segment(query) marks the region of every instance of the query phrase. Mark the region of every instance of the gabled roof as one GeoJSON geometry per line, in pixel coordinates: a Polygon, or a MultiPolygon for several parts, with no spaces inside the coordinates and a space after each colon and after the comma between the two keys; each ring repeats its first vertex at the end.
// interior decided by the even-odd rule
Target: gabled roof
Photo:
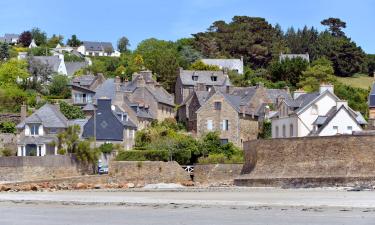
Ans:
{"type": "Polygon", "coordinates": [[[72,79],[72,83],[77,84],[81,86],[89,86],[95,81],[96,77],[97,76],[93,75],[89,74],[91,75],[83,75],[75,77],[72,79]]]}
{"type": "Polygon", "coordinates": [[[76,71],[80,70],[80,69],[85,67],[88,66],[88,62],[84,61],[82,62],[65,62],[66,69],[67,71],[67,75],[69,76],[73,76],[76,71]]]}
{"type": "Polygon", "coordinates": [[[110,49],[113,53],[114,47],[113,49],[112,43],[108,42],[103,42],[87,41],[83,41],[82,45],[85,46],[87,52],[88,51],[107,51],[105,50],[110,49]]]}
{"type": "Polygon", "coordinates": [[[60,56],[33,56],[34,59],[38,60],[43,63],[48,65],[54,72],[58,72],[59,66],[60,65],[62,60],[58,57],[60,56]]]}
{"type": "Polygon", "coordinates": [[[275,105],[277,101],[277,98],[281,96],[286,100],[289,101],[293,99],[289,92],[283,89],[267,89],[268,96],[272,101],[275,105]]]}
{"type": "Polygon", "coordinates": [[[41,123],[44,127],[51,128],[66,128],[68,125],[68,121],[64,115],[55,107],[57,106],[47,103],[44,105],[35,112],[20,123],[17,126],[18,129],[23,129],[25,125],[25,124],[34,123],[41,123]]]}
{"type": "Polygon", "coordinates": [[[95,95],[94,97],[95,99],[104,98],[114,99],[115,97],[115,93],[116,89],[115,80],[112,78],[110,78],[105,81],[95,89],[96,94],[95,95]]]}
{"type": "Polygon", "coordinates": [[[190,85],[194,86],[198,84],[198,83],[202,83],[208,85],[216,86],[231,85],[227,75],[222,71],[206,71],[186,70],[180,70],[179,78],[180,78],[182,84],[185,85],[190,85]],[[193,76],[197,76],[197,80],[193,80],[193,76]],[[216,77],[216,81],[212,80],[211,76],[212,77],[216,77]]]}

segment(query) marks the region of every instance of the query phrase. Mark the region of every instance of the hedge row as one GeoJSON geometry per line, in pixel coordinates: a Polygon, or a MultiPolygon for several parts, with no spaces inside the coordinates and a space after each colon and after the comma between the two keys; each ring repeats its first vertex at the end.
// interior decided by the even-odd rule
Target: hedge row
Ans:
{"type": "Polygon", "coordinates": [[[166,150],[128,150],[124,151],[120,151],[117,156],[116,159],[118,161],[165,161],[165,162],[170,160],[170,156],[172,155],[172,160],[176,161],[180,164],[189,164],[189,163],[191,156],[191,151],[187,150],[182,150],[174,152],[170,152],[166,150]]]}

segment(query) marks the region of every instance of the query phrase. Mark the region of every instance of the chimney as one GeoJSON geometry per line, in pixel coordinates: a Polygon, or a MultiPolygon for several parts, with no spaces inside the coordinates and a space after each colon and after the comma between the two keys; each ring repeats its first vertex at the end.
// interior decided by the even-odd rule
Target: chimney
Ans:
{"type": "Polygon", "coordinates": [[[285,86],[284,89],[287,93],[290,93],[290,90],[289,86],[285,86]]]}
{"type": "Polygon", "coordinates": [[[270,108],[267,104],[264,109],[264,118],[267,119],[269,118],[270,110],[270,108]]]}
{"type": "Polygon", "coordinates": [[[205,91],[205,84],[203,83],[197,83],[197,91],[205,91]]]}
{"type": "Polygon", "coordinates": [[[332,93],[334,93],[334,86],[331,84],[324,84],[324,83],[320,85],[319,92],[321,94],[328,90],[329,91],[332,93]]]}
{"type": "Polygon", "coordinates": [[[118,76],[116,76],[115,79],[115,83],[117,84],[121,83],[121,78],[118,76]]]}
{"type": "Polygon", "coordinates": [[[145,81],[143,77],[144,76],[139,76],[137,79],[137,86],[140,87],[144,87],[145,85],[145,81]]]}
{"type": "Polygon", "coordinates": [[[133,73],[132,76],[132,81],[136,79],[136,77],[140,74],[136,73],[133,73]]]}
{"type": "Polygon", "coordinates": [[[293,95],[293,99],[296,99],[300,96],[304,94],[305,94],[307,93],[303,90],[301,89],[297,89],[299,90],[294,91],[293,95]]]}
{"type": "Polygon", "coordinates": [[[27,106],[24,102],[21,106],[20,115],[21,122],[25,120],[27,115],[27,106]]]}
{"type": "Polygon", "coordinates": [[[348,102],[344,100],[339,100],[336,102],[336,106],[337,110],[341,107],[344,106],[347,110],[348,108],[348,102]]]}

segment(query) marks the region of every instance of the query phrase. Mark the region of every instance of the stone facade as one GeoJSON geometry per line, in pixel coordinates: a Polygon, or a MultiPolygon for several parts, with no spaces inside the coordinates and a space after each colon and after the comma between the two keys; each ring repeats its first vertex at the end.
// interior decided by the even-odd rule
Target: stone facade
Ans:
{"type": "Polygon", "coordinates": [[[19,157],[14,156],[10,157],[0,157],[0,182],[10,182],[29,181],[45,179],[50,179],[77,176],[84,174],[88,174],[91,172],[88,167],[83,167],[74,157],[58,155],[49,155],[51,156],[37,157],[33,156],[19,157]]]}
{"type": "Polygon", "coordinates": [[[241,169],[242,171],[243,164],[196,164],[194,167],[194,181],[197,182],[204,184],[205,183],[215,184],[223,183],[232,184],[235,178],[237,178],[241,173],[241,169]]]}
{"type": "Polygon", "coordinates": [[[347,185],[351,182],[368,182],[370,183],[375,181],[375,136],[364,136],[339,136],[292,138],[284,139],[257,140],[246,142],[244,147],[245,155],[245,163],[240,177],[234,181],[236,185],[251,186],[320,186],[347,185]]]}
{"type": "Polygon", "coordinates": [[[123,182],[144,183],[178,183],[187,182],[191,180],[189,175],[176,161],[170,162],[146,161],[111,161],[109,164],[109,176],[114,178],[119,183],[123,182]]]}

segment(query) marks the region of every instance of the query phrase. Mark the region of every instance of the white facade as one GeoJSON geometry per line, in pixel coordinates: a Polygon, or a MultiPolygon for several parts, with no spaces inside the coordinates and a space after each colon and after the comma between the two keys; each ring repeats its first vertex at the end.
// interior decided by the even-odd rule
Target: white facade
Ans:
{"type": "Polygon", "coordinates": [[[110,53],[108,53],[104,51],[92,51],[86,50],[86,49],[84,45],[82,45],[77,48],[77,50],[78,52],[84,55],[89,56],[105,56],[116,57],[120,57],[121,53],[119,51],[115,50],[114,52],[110,53]]]}
{"type": "MultiPolygon", "coordinates": [[[[352,134],[353,131],[362,131],[362,127],[353,115],[354,111],[348,107],[347,102],[339,99],[333,92],[333,86],[327,85],[322,85],[319,94],[307,104],[293,111],[291,107],[285,101],[281,101],[278,106],[278,115],[272,118],[272,138],[304,137],[309,135],[324,136],[328,136],[340,134],[352,134]],[[318,124],[318,116],[322,123],[318,124]]],[[[300,92],[294,97],[302,96],[300,92]]]]}

